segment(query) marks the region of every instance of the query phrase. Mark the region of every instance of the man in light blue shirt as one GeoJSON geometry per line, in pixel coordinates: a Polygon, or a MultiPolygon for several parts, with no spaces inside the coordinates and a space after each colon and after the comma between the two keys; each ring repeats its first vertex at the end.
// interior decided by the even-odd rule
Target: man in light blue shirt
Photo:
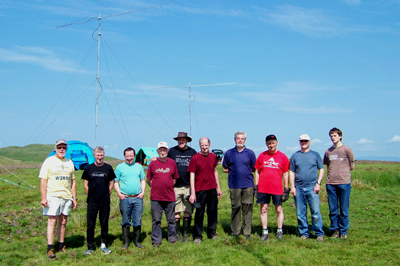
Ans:
{"type": "Polygon", "coordinates": [[[144,248],[139,242],[141,231],[141,227],[142,223],[141,220],[143,212],[143,199],[146,187],[144,171],[142,165],[134,163],[135,154],[135,150],[129,146],[124,151],[125,162],[118,165],[115,171],[116,178],[115,179],[114,188],[120,199],[120,210],[122,217],[122,223],[121,221],[123,240],[123,245],[121,250],[126,250],[129,246],[129,242],[130,226],[133,225],[134,241],[135,247],[144,248]]]}
{"type": "Polygon", "coordinates": [[[289,177],[291,188],[291,192],[295,199],[299,233],[302,239],[308,239],[310,235],[307,217],[307,203],[309,204],[311,213],[312,225],[312,229],[317,238],[317,241],[322,242],[324,237],[322,218],[319,205],[319,193],[321,184],[324,174],[324,168],[321,157],[317,152],[310,150],[310,146],[311,142],[310,137],[306,134],[302,134],[299,139],[301,150],[293,154],[290,160],[290,166],[289,177]]]}

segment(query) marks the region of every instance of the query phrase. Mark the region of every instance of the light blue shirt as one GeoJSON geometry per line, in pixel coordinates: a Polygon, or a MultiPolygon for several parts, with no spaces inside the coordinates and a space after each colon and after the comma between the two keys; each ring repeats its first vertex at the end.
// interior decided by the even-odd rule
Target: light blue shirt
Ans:
{"type": "Polygon", "coordinates": [[[128,195],[134,195],[138,194],[142,192],[141,188],[140,181],[144,179],[145,177],[144,171],[142,165],[135,163],[130,165],[125,162],[118,165],[115,170],[115,174],[116,176],[115,181],[119,181],[119,185],[121,193],[128,195]]]}

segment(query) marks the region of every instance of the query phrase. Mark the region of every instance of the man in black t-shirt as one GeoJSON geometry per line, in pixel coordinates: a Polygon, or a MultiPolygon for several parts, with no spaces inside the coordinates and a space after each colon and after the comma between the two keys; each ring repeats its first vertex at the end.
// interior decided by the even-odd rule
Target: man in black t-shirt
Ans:
{"type": "Polygon", "coordinates": [[[85,254],[90,256],[95,249],[94,234],[97,215],[99,212],[99,219],[101,227],[101,247],[102,253],[106,255],[112,252],[106,247],[108,235],[108,226],[110,210],[110,195],[114,184],[115,174],[111,165],[104,163],[104,149],[99,146],[94,149],[95,162],[86,167],[82,175],[82,179],[84,179],[84,188],[87,195],[87,245],[88,249],[85,254]]]}
{"type": "Polygon", "coordinates": [[[167,156],[175,161],[178,169],[179,177],[176,181],[174,188],[176,198],[175,207],[176,232],[179,240],[181,240],[180,231],[180,224],[181,212],[184,212],[183,221],[183,241],[189,241],[189,236],[191,220],[191,216],[193,211],[192,204],[184,198],[190,195],[190,176],[188,172],[187,173],[187,168],[192,157],[197,152],[186,144],[192,141],[191,137],[188,136],[186,132],[179,132],[177,137],[173,139],[178,141],[178,145],[170,149],[167,156]]]}

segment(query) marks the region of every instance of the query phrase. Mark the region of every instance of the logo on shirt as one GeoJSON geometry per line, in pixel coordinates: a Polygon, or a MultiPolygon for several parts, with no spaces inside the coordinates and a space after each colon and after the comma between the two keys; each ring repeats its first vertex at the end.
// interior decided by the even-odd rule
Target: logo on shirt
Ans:
{"type": "Polygon", "coordinates": [[[57,176],[56,175],[55,180],[69,180],[69,176],[57,176]]]}
{"type": "Polygon", "coordinates": [[[176,157],[175,161],[177,165],[184,166],[188,166],[190,161],[191,157],[187,156],[185,157],[181,156],[183,157],[176,157]]]}
{"type": "Polygon", "coordinates": [[[170,168],[162,169],[164,168],[159,168],[154,171],[157,173],[165,173],[163,174],[168,173],[170,172],[170,168]]]}
{"type": "Polygon", "coordinates": [[[339,155],[337,154],[331,154],[330,156],[329,154],[329,159],[330,161],[339,160],[343,161],[344,158],[339,158],[339,155]]]}
{"type": "Polygon", "coordinates": [[[107,175],[105,173],[99,172],[95,172],[90,175],[93,177],[104,177],[107,175]]]}
{"type": "Polygon", "coordinates": [[[273,158],[271,158],[267,161],[264,161],[264,166],[262,167],[273,168],[279,169],[279,163],[276,163],[273,158]]]}

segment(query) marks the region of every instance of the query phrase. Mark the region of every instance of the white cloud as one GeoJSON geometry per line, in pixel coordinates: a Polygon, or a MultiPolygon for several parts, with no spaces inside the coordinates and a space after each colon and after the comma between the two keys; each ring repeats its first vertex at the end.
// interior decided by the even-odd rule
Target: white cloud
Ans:
{"type": "Polygon", "coordinates": [[[361,138],[357,143],[357,144],[361,144],[360,145],[373,143],[373,141],[363,138],[361,138]]]}
{"type": "Polygon", "coordinates": [[[285,149],[293,152],[300,150],[298,149],[300,149],[299,146],[296,146],[292,147],[288,147],[285,149]]]}
{"type": "Polygon", "coordinates": [[[34,65],[38,65],[44,68],[52,71],[63,72],[74,72],[78,69],[72,63],[65,60],[61,58],[56,54],[52,51],[46,48],[40,47],[25,47],[17,46],[14,50],[0,48],[0,61],[9,62],[29,63],[34,65]]]}
{"type": "Polygon", "coordinates": [[[399,135],[395,135],[389,142],[400,142],[400,136],[399,135]]]}
{"type": "Polygon", "coordinates": [[[312,143],[322,143],[323,141],[319,139],[316,139],[312,140],[312,143]]]}

